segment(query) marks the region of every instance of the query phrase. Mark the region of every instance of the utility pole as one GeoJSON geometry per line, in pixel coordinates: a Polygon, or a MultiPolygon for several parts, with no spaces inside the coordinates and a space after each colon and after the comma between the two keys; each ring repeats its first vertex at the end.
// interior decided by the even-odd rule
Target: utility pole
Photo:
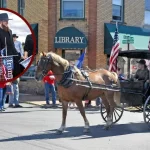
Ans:
{"type": "MultiPolygon", "coordinates": [[[[127,49],[129,52],[130,48],[130,36],[127,36],[127,49]]],[[[128,58],[128,76],[127,76],[129,80],[130,76],[130,58],[128,58]]]]}

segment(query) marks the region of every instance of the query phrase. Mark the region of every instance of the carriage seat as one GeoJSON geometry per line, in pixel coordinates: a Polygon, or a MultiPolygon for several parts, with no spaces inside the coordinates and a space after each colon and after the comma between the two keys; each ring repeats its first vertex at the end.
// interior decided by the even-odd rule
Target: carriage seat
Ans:
{"type": "Polygon", "coordinates": [[[142,104],[143,103],[144,87],[144,82],[142,81],[132,81],[134,82],[128,81],[120,81],[120,86],[122,91],[121,92],[121,100],[119,100],[123,103],[126,103],[130,106],[138,106],[142,104]]]}

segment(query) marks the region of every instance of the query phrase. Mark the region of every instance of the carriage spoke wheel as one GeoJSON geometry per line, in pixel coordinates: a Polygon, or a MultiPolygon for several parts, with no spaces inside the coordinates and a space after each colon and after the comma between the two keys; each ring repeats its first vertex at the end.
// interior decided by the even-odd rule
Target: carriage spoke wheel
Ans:
{"type": "Polygon", "coordinates": [[[150,96],[149,96],[146,101],[144,105],[143,115],[145,123],[147,124],[150,129],[150,96]]]}
{"type": "MultiPolygon", "coordinates": [[[[116,107],[115,108],[113,114],[113,124],[117,123],[119,121],[123,114],[124,109],[122,107],[118,106],[116,107]]],[[[105,106],[102,104],[101,103],[100,112],[102,117],[105,122],[107,121],[107,112],[105,106]]]]}

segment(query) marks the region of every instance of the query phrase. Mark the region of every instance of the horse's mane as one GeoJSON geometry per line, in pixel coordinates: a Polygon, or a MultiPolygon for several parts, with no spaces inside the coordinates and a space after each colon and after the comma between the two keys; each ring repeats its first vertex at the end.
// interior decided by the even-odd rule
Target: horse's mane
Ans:
{"type": "MultiPolygon", "coordinates": [[[[51,56],[54,62],[55,62],[62,65],[64,68],[65,71],[69,65],[69,62],[65,59],[64,59],[60,56],[52,52],[47,52],[49,53],[43,53],[45,54],[43,55],[50,56],[51,56]]],[[[82,80],[84,79],[82,75],[80,70],[75,66],[74,65],[74,70],[76,73],[76,75],[77,79],[82,80]]],[[[40,55],[40,57],[43,56],[42,52],[40,55]]]]}
{"type": "Polygon", "coordinates": [[[65,71],[69,65],[69,62],[65,59],[64,59],[60,56],[52,52],[48,52],[47,54],[46,52],[46,56],[51,56],[53,60],[53,61],[57,62],[57,63],[62,65],[64,67],[65,71]]]}

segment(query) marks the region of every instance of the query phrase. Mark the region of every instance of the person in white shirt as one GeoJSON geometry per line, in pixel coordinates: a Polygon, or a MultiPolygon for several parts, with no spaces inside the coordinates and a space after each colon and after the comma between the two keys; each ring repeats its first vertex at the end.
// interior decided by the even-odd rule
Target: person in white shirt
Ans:
{"type": "Polygon", "coordinates": [[[15,34],[11,35],[13,36],[13,39],[15,47],[18,53],[20,54],[21,58],[24,58],[24,52],[21,42],[16,39],[19,37],[15,34]]]}

